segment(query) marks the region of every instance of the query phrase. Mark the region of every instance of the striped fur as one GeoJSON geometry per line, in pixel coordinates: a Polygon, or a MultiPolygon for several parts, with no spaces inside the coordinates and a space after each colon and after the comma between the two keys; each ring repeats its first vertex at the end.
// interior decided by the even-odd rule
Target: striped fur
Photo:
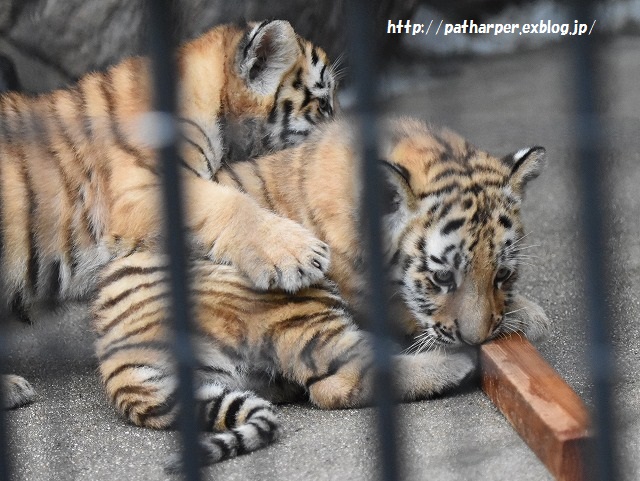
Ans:
{"type": "MultiPolygon", "coordinates": [[[[80,299],[93,289],[100,268],[113,258],[142,249],[158,250],[161,222],[158,167],[152,147],[155,141],[148,126],[159,117],[149,112],[151,93],[147,59],[130,58],[102,73],[87,74],[76,86],[35,97],[12,92],[0,95],[0,267],[4,292],[15,311],[25,317],[30,306],[39,299],[80,299]]],[[[223,25],[182,46],[178,52],[180,128],[184,139],[181,151],[186,197],[186,220],[194,254],[235,264],[257,287],[296,290],[322,278],[330,260],[326,245],[296,223],[267,212],[239,190],[213,183],[213,176],[223,163],[292,146],[334,113],[336,76],[323,51],[297,36],[286,21],[267,21],[242,27],[223,25]],[[255,239],[243,235],[249,229],[255,230],[255,239]]]]}
{"type": "MultiPolygon", "coordinates": [[[[194,337],[199,364],[197,378],[200,422],[207,431],[202,444],[207,462],[214,462],[265,446],[275,438],[279,428],[272,408],[265,400],[282,401],[304,390],[313,404],[325,409],[362,406],[371,402],[372,357],[366,326],[363,292],[363,251],[357,234],[360,184],[353,132],[348,121],[338,120],[324,125],[301,145],[269,156],[223,167],[216,175],[218,183],[246,191],[263,206],[299,222],[332,247],[332,263],[325,282],[292,294],[277,290],[257,291],[235,267],[200,259],[192,261],[192,294],[197,327],[194,337]],[[255,421],[247,413],[254,405],[263,419],[255,421]]],[[[523,235],[519,211],[526,182],[537,174],[544,156],[541,148],[526,149],[500,159],[478,150],[452,132],[430,128],[418,121],[402,119],[385,124],[382,137],[383,168],[389,185],[387,212],[384,219],[388,266],[393,282],[394,316],[408,336],[407,353],[394,356],[396,391],[402,400],[422,399],[456,385],[474,369],[474,361],[466,351],[448,347],[477,344],[513,329],[535,338],[544,332],[548,319],[537,305],[512,291],[520,261],[518,241],[523,235]],[[435,343],[447,349],[430,350],[435,343]]],[[[176,380],[166,344],[167,286],[164,259],[144,251],[116,260],[105,270],[94,310],[98,338],[97,351],[102,375],[111,403],[132,423],[157,429],[172,426],[178,409],[175,399],[176,380]]]]}
{"type": "MultiPolygon", "coordinates": [[[[413,119],[396,119],[386,123],[381,134],[381,167],[387,181],[385,228],[386,259],[394,289],[392,298],[397,302],[395,318],[400,320],[409,336],[420,336],[424,344],[414,346],[476,344],[510,330],[521,331],[534,338],[545,334],[548,320],[538,306],[516,294],[513,289],[520,265],[529,260],[521,217],[521,207],[527,183],[538,175],[544,163],[545,150],[540,147],[525,148],[500,159],[480,150],[448,129],[433,128],[413,119]]],[[[341,294],[356,312],[364,312],[362,293],[362,248],[358,240],[360,179],[353,132],[348,121],[340,120],[325,125],[299,146],[268,157],[221,169],[216,177],[219,182],[245,191],[263,206],[299,222],[331,247],[332,263],[327,275],[339,285],[341,294]]]]}
{"type": "MultiPolygon", "coordinates": [[[[193,337],[199,363],[196,373],[197,414],[201,428],[212,433],[203,435],[201,444],[205,463],[212,463],[262,448],[277,438],[280,428],[271,402],[296,401],[304,387],[314,405],[327,409],[363,406],[372,402],[372,359],[369,334],[357,328],[346,304],[333,285],[328,282],[296,293],[256,290],[235,267],[197,259],[192,265],[193,303],[197,327],[193,337]]],[[[174,425],[177,414],[175,366],[171,362],[167,331],[167,273],[163,258],[148,252],[139,252],[112,262],[103,274],[98,298],[94,304],[95,327],[98,333],[97,352],[102,377],[110,401],[124,417],[136,425],[154,428],[168,428],[174,425]]],[[[431,395],[456,384],[473,370],[473,360],[465,353],[426,352],[416,356],[397,356],[396,361],[397,386],[403,400],[413,400],[431,395]]]]}

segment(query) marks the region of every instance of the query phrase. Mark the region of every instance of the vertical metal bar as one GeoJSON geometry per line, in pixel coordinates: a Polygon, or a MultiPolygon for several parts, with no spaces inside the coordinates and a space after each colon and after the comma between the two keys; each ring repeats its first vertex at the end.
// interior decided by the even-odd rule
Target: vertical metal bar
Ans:
{"type": "MultiPolygon", "coordinates": [[[[4,408],[4,396],[3,385],[0,381],[0,481],[10,481],[11,477],[10,468],[10,462],[8,448],[8,437],[6,427],[6,418],[4,408]]],[[[4,366],[6,358],[6,327],[4,326],[8,317],[6,310],[4,296],[0,294],[0,366],[4,366]]],[[[4,368],[0,368],[0,375],[5,374],[4,368]]],[[[4,287],[2,282],[0,282],[0,287],[4,287]]]]}
{"type": "Polygon", "coordinates": [[[154,0],[148,2],[150,15],[150,54],[152,65],[155,97],[154,101],[157,118],[163,119],[164,127],[170,126],[171,138],[156,151],[162,167],[165,219],[166,250],[169,256],[169,264],[171,283],[172,312],[174,341],[173,350],[177,367],[179,384],[177,396],[180,407],[179,424],[181,436],[184,479],[191,480],[200,480],[199,444],[198,440],[199,432],[195,407],[193,373],[196,362],[190,339],[190,331],[189,284],[188,280],[186,247],[183,232],[183,199],[176,141],[178,137],[175,125],[176,101],[175,65],[172,24],[172,2],[168,0],[154,0]]]}
{"type": "Polygon", "coordinates": [[[377,424],[379,448],[380,473],[383,480],[392,481],[399,479],[393,392],[391,335],[388,315],[386,275],[382,261],[384,257],[381,242],[381,200],[379,195],[381,182],[378,165],[376,123],[376,102],[377,72],[374,25],[375,16],[370,12],[377,12],[378,1],[352,0],[347,3],[347,26],[349,24],[352,71],[357,93],[356,109],[361,141],[360,150],[364,183],[361,201],[362,231],[366,249],[368,276],[368,319],[373,329],[374,337],[375,386],[374,391],[377,410],[377,424]]]}
{"type": "MultiPolygon", "coordinates": [[[[589,471],[594,480],[614,480],[618,478],[617,474],[615,452],[615,433],[612,400],[612,395],[615,369],[610,336],[610,313],[607,304],[610,292],[608,278],[606,253],[605,222],[606,198],[603,182],[605,172],[602,165],[602,154],[604,142],[604,134],[597,110],[598,100],[598,70],[596,62],[596,52],[593,36],[587,35],[574,38],[575,120],[577,126],[578,172],[581,190],[582,230],[586,263],[584,267],[585,291],[590,347],[590,368],[593,385],[595,437],[595,451],[592,461],[594,465],[589,471]]],[[[594,1],[575,1],[575,18],[582,22],[594,20],[594,1]]]]}

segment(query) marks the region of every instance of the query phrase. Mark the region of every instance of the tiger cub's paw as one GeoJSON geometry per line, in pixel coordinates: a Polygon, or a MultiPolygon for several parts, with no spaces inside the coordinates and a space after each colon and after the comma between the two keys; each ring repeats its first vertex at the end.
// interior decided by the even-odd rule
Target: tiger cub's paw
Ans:
{"type": "Polygon", "coordinates": [[[330,253],[328,245],[320,240],[310,231],[294,221],[274,215],[269,215],[267,220],[246,237],[242,247],[243,251],[238,262],[238,266],[250,279],[258,289],[265,289],[279,288],[290,292],[294,292],[320,281],[328,269],[330,262],[330,253]]]}
{"type": "Polygon", "coordinates": [[[550,329],[550,320],[543,310],[539,305],[523,296],[518,294],[513,299],[508,308],[510,312],[511,322],[517,331],[522,332],[530,341],[540,341],[546,338],[550,329]]]}
{"type": "Polygon", "coordinates": [[[36,393],[28,381],[19,376],[13,375],[3,375],[0,380],[2,384],[4,398],[3,407],[5,409],[12,409],[32,402],[35,398],[36,393]]]}
{"type": "Polygon", "coordinates": [[[470,350],[462,350],[453,352],[429,351],[418,354],[401,356],[397,359],[398,367],[401,371],[397,388],[403,400],[410,401],[424,398],[439,394],[446,390],[457,386],[474,373],[477,363],[477,352],[470,350]]]}

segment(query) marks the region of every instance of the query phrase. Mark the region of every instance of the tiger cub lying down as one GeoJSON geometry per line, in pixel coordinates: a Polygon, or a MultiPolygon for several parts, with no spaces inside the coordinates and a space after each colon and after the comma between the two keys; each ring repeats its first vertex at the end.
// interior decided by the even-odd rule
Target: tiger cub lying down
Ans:
{"type": "MultiPolygon", "coordinates": [[[[157,251],[161,223],[159,167],[152,147],[138,132],[150,107],[151,89],[146,58],[129,58],[105,71],[88,74],[74,86],[33,97],[14,92],[0,94],[0,278],[4,298],[21,317],[26,318],[31,305],[42,300],[65,300],[81,298],[92,290],[100,269],[113,258],[141,249],[157,251]]],[[[180,100],[179,121],[184,139],[181,160],[186,196],[186,224],[194,255],[231,262],[261,288],[278,287],[294,291],[322,279],[329,264],[328,247],[300,225],[261,208],[244,193],[212,181],[222,162],[275,151],[297,144],[316,128],[316,124],[334,116],[337,74],[322,50],[298,36],[288,22],[276,20],[239,26],[222,24],[180,47],[177,57],[180,100]],[[248,228],[256,229],[260,238],[244,236],[248,228]]],[[[31,401],[35,393],[26,381],[16,376],[3,376],[6,407],[14,407],[31,401]]]]}
{"type": "MultiPolygon", "coordinates": [[[[331,247],[332,263],[324,281],[293,294],[281,290],[259,291],[235,266],[194,259],[191,266],[193,303],[197,326],[194,337],[199,364],[196,374],[199,422],[206,431],[201,443],[206,462],[212,463],[261,448],[277,438],[279,426],[271,401],[285,401],[303,391],[320,408],[342,408],[362,406],[372,402],[372,359],[370,334],[360,329],[355,319],[362,316],[362,249],[358,236],[358,201],[361,188],[354,132],[344,119],[325,124],[300,146],[247,162],[224,166],[216,175],[217,182],[244,190],[263,206],[304,225],[331,247]]],[[[451,131],[432,128],[417,120],[397,119],[384,124],[380,168],[384,170],[389,193],[384,223],[386,261],[393,284],[393,321],[401,324],[413,343],[411,353],[395,355],[395,388],[400,399],[408,401],[428,397],[456,385],[474,369],[473,357],[465,351],[452,349],[429,350],[433,346],[452,347],[477,344],[514,330],[536,339],[546,331],[548,321],[540,307],[514,292],[521,255],[523,232],[520,210],[527,182],[537,176],[544,162],[544,149],[534,146],[499,159],[479,150],[451,131]]],[[[98,296],[93,306],[100,371],[111,402],[125,418],[137,425],[155,428],[172,427],[177,414],[175,369],[170,358],[166,329],[168,284],[165,259],[150,252],[137,252],[111,263],[102,274],[98,296]]]]}

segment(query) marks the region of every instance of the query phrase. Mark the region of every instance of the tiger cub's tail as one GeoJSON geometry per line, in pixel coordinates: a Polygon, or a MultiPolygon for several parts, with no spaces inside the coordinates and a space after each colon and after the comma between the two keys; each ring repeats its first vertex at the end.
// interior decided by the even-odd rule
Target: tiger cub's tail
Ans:
{"type": "MultiPolygon", "coordinates": [[[[280,431],[279,424],[272,404],[251,392],[231,391],[218,385],[202,387],[198,395],[201,424],[208,432],[202,433],[199,441],[200,449],[200,461],[204,466],[258,450],[270,444],[277,439],[280,431]],[[202,395],[206,396],[207,400],[202,400],[202,395]]],[[[167,472],[176,472],[182,470],[182,460],[175,456],[166,466],[167,472]]]]}

